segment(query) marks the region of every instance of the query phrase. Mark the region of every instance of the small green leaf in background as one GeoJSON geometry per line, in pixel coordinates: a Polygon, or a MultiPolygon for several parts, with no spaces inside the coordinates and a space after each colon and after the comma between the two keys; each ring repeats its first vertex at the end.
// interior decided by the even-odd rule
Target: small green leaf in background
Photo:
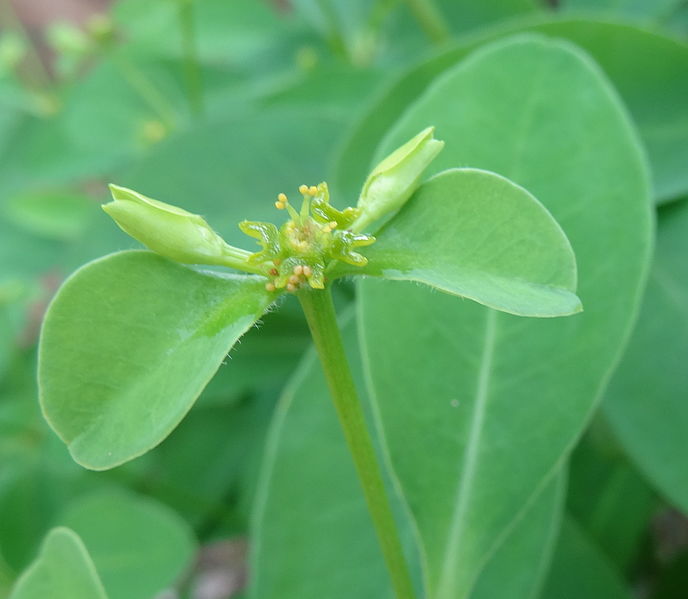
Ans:
{"type": "Polygon", "coordinates": [[[686,461],[688,454],[688,443],[686,433],[688,429],[688,201],[682,200],[659,211],[656,251],[641,315],[625,355],[608,388],[603,405],[603,410],[614,432],[630,457],[664,496],[683,511],[688,511],[688,475],[686,461]]]}
{"type": "Polygon", "coordinates": [[[608,562],[603,554],[572,518],[566,518],[560,533],[551,568],[539,599],[633,599],[630,591],[626,586],[620,574],[608,562]]]}
{"type": "Polygon", "coordinates": [[[420,534],[428,584],[427,595],[433,599],[460,599],[468,595],[480,568],[502,534],[578,438],[625,343],[637,312],[649,262],[652,226],[648,181],[642,151],[625,110],[599,68],[582,52],[570,43],[524,34],[486,45],[437,80],[389,133],[378,153],[382,155],[431,121],[447,146],[429,168],[435,172],[459,163],[498,172],[529,190],[551,213],[571,241],[578,265],[578,292],[586,311],[572,318],[522,319],[404,282],[364,279],[360,285],[359,306],[363,346],[371,381],[372,399],[377,405],[392,465],[420,534]]]}
{"type": "Polygon", "coordinates": [[[41,547],[39,555],[29,568],[22,575],[8,598],[12,599],[107,599],[105,591],[86,548],[77,534],[67,528],[59,527],[49,532],[41,547]]]}
{"type": "Polygon", "coordinates": [[[195,541],[188,525],[177,515],[161,503],[120,491],[94,493],[74,501],[58,519],[58,523],[73,530],[84,540],[110,599],[149,599],[179,581],[191,564],[195,551],[195,541]]]}
{"type": "Polygon", "coordinates": [[[74,459],[83,466],[94,469],[110,468],[142,454],[163,440],[185,415],[237,340],[264,313],[272,299],[259,278],[197,272],[148,252],[131,251],[111,255],[84,266],[63,285],[46,313],[39,351],[39,377],[41,404],[48,422],[67,444],[74,459]]]}
{"type": "Polygon", "coordinates": [[[572,249],[562,230],[545,208],[523,188],[496,174],[476,169],[456,169],[443,172],[424,184],[398,214],[376,234],[377,242],[364,251],[369,263],[358,272],[390,279],[418,281],[450,293],[472,299],[489,307],[518,315],[547,317],[572,314],[581,310],[580,300],[576,297],[576,264],[572,249]]]}

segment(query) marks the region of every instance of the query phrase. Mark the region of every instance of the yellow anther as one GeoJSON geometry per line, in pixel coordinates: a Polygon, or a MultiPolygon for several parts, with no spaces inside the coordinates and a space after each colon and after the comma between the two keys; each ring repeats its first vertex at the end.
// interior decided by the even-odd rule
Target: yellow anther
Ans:
{"type": "Polygon", "coordinates": [[[294,274],[295,275],[291,275],[288,280],[290,284],[297,285],[300,283],[300,278],[299,276],[294,274]]]}
{"type": "Polygon", "coordinates": [[[308,190],[309,194],[312,196],[313,196],[317,195],[318,191],[318,188],[315,186],[310,186],[308,190]]]}
{"type": "Polygon", "coordinates": [[[298,288],[298,286],[291,283],[288,283],[286,286],[287,291],[292,293],[296,291],[298,288]]]}
{"type": "Polygon", "coordinates": [[[299,192],[304,195],[307,195],[309,191],[309,188],[306,184],[299,186],[299,192]]]}
{"type": "Polygon", "coordinates": [[[311,267],[304,265],[302,271],[304,276],[308,278],[310,278],[311,277],[313,273],[311,267]]]}
{"type": "Polygon", "coordinates": [[[271,282],[265,284],[265,289],[269,292],[274,292],[276,289],[275,285],[271,282]]]}
{"type": "Polygon", "coordinates": [[[274,204],[277,209],[281,210],[285,209],[286,205],[285,203],[280,201],[276,201],[274,204]]]}
{"type": "Polygon", "coordinates": [[[304,268],[302,265],[298,265],[294,267],[293,271],[294,275],[300,276],[299,275],[303,274],[304,270],[304,268]]]}
{"type": "Polygon", "coordinates": [[[279,202],[285,203],[288,201],[285,193],[279,193],[277,197],[279,202]]]}

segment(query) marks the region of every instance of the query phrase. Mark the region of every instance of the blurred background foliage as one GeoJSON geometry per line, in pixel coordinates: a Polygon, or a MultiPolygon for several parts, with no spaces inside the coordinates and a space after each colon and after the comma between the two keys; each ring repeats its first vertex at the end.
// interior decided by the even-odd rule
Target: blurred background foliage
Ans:
{"type": "MultiPolygon", "coordinates": [[[[36,343],[43,311],[60,282],[78,266],[105,253],[137,246],[100,211],[110,181],[202,214],[231,243],[247,245],[235,224],[241,219],[269,220],[274,196],[302,184],[330,180],[339,205],[352,205],[379,142],[407,107],[441,71],[484,42],[513,32],[534,30],[567,38],[588,51],[611,79],[636,122],[652,164],[660,237],[645,309],[605,403],[571,457],[566,495],[566,518],[541,599],[576,596],[675,599],[688,597],[688,477],[686,470],[688,319],[688,206],[688,3],[680,0],[483,0],[438,0],[433,4],[417,0],[2,0],[0,40],[0,599],[35,555],[48,529],[63,523],[82,535],[112,599],[183,597],[213,599],[240,595],[245,584],[250,514],[266,433],[279,394],[308,345],[307,331],[295,303],[265,317],[258,334],[252,330],[230,356],[187,419],[152,453],[110,472],[96,473],[79,468],[40,416],[35,379],[36,343]],[[662,389],[652,410],[644,399],[649,386],[662,389]]],[[[352,301],[354,290],[342,285],[337,298],[342,308],[352,301]]]]}

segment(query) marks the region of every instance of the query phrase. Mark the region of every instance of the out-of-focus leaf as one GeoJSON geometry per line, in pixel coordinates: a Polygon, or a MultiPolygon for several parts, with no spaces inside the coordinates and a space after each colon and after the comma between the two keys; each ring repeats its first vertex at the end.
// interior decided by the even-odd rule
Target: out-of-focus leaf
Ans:
{"type": "Polygon", "coordinates": [[[459,32],[464,32],[492,25],[499,22],[518,17],[523,18],[543,10],[543,4],[535,0],[483,0],[477,3],[470,0],[437,0],[437,6],[446,20],[450,23],[452,30],[459,32]]]}
{"type": "Polygon", "coordinates": [[[685,458],[688,453],[688,367],[686,361],[688,353],[688,203],[684,200],[661,210],[659,214],[657,247],[641,315],[626,353],[609,386],[603,407],[605,414],[627,453],[656,487],[673,503],[684,511],[688,511],[688,481],[685,458]]]}
{"type": "Polygon", "coordinates": [[[613,569],[602,553],[586,535],[573,519],[568,518],[564,522],[558,541],[550,571],[539,599],[569,599],[573,597],[584,597],[588,599],[632,599],[630,591],[623,582],[619,573],[613,569]]]}
{"type": "Polygon", "coordinates": [[[190,413],[168,439],[152,452],[144,475],[146,492],[172,507],[198,530],[211,525],[216,535],[218,527],[228,533],[244,533],[246,528],[245,503],[253,494],[253,479],[261,454],[267,428],[274,407],[276,392],[270,390],[248,396],[232,405],[200,405],[190,413]]]}
{"type": "Polygon", "coordinates": [[[531,191],[555,217],[570,240],[578,261],[579,294],[586,311],[574,317],[548,320],[518,318],[405,283],[363,280],[360,294],[363,340],[373,388],[393,467],[418,526],[425,557],[429,596],[434,599],[465,598],[481,565],[507,527],[578,438],[623,347],[635,318],[648,267],[652,227],[646,168],[636,136],[620,102],[600,70],[585,54],[570,44],[528,34],[483,47],[447,73],[407,110],[378,151],[381,156],[427,125],[433,124],[446,145],[429,169],[436,172],[460,163],[501,173],[531,191]]]}
{"type": "Polygon", "coordinates": [[[594,13],[602,18],[627,19],[654,24],[661,24],[667,17],[675,12],[683,2],[679,0],[654,0],[650,1],[642,0],[563,0],[559,8],[562,11],[594,13]]]}
{"type": "Polygon", "coordinates": [[[185,572],[194,556],[195,542],[188,526],[180,517],[160,503],[120,492],[97,494],[82,498],[72,503],[58,519],[59,524],[68,527],[78,533],[88,549],[110,599],[148,599],[177,582],[185,572]]]}
{"type": "Polygon", "coordinates": [[[83,231],[89,219],[89,213],[93,208],[95,203],[87,197],[77,193],[66,191],[47,191],[45,192],[32,192],[12,197],[8,202],[5,209],[6,217],[14,224],[36,235],[52,239],[65,240],[73,239],[83,231]]]}
{"type": "Polygon", "coordinates": [[[613,438],[609,439],[609,431],[597,421],[593,421],[592,431],[586,435],[575,450],[570,461],[567,505],[570,513],[606,555],[612,564],[622,572],[626,572],[632,567],[639,555],[653,514],[657,506],[657,500],[654,492],[640,475],[618,451],[618,446],[608,444],[616,442],[613,438]]]}
{"type": "Polygon", "coordinates": [[[50,425],[68,445],[73,458],[83,466],[98,470],[111,468],[146,452],[163,440],[185,415],[239,337],[249,329],[268,307],[272,299],[260,277],[232,276],[198,272],[166,260],[150,252],[124,252],[108,256],[84,266],[65,283],[52,302],[45,317],[39,351],[39,379],[42,409],[50,425]]]}
{"type": "Polygon", "coordinates": [[[107,599],[107,596],[86,548],[76,533],[66,528],[60,527],[52,530],[47,536],[35,561],[21,576],[8,599],[41,599],[49,597],[53,599],[107,599]]]}

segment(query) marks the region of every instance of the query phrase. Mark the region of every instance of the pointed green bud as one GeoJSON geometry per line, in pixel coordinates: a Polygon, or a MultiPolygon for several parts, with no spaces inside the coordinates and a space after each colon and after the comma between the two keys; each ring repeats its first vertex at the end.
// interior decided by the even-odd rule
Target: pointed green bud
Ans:
{"type": "Polygon", "coordinates": [[[224,265],[251,271],[246,262],[250,253],[230,246],[216,233],[212,229],[202,217],[171,205],[151,199],[132,190],[114,185],[109,185],[114,201],[102,206],[104,211],[110,215],[121,229],[156,253],[178,262],[189,264],[224,265]]]}
{"type": "Polygon", "coordinates": [[[373,223],[401,208],[417,188],[423,172],[444,146],[444,142],[434,139],[434,127],[429,127],[398,148],[378,164],[370,174],[364,184],[358,203],[360,214],[351,228],[355,231],[363,231],[373,223]]]}

